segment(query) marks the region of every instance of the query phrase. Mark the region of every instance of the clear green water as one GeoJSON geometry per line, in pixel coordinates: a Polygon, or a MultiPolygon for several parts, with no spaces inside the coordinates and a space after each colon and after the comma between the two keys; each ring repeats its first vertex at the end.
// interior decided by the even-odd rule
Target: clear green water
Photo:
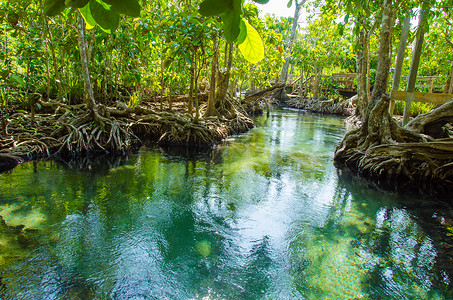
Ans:
{"type": "Polygon", "coordinates": [[[0,214],[9,226],[26,225],[23,230],[3,226],[0,232],[0,299],[447,299],[452,296],[451,270],[452,261],[447,254],[441,252],[442,232],[448,232],[452,208],[426,202],[422,199],[399,196],[375,190],[362,181],[340,176],[332,162],[334,148],[345,132],[342,119],[289,111],[277,111],[257,119],[258,127],[246,134],[232,139],[212,152],[192,156],[163,153],[159,148],[142,150],[128,158],[98,160],[90,163],[81,161],[66,164],[53,161],[22,164],[9,173],[0,174],[0,214]]]}

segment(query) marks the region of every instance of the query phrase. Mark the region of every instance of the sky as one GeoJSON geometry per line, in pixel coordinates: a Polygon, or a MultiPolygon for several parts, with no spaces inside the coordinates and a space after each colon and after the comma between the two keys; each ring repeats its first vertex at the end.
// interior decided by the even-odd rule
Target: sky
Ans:
{"type": "Polygon", "coordinates": [[[275,14],[277,16],[282,16],[284,17],[293,16],[295,8],[294,5],[289,8],[287,8],[287,6],[288,0],[269,0],[269,2],[268,3],[263,5],[256,3],[257,7],[263,12],[263,16],[267,13],[271,14],[275,14]]]}

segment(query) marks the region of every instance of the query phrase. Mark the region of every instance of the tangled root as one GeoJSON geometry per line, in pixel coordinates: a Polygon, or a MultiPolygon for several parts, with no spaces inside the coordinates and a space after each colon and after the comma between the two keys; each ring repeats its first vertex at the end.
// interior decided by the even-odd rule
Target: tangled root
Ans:
{"type": "Polygon", "coordinates": [[[56,103],[47,103],[41,102],[42,106],[49,110],[54,110],[53,114],[35,115],[35,121],[31,120],[28,114],[15,114],[8,119],[7,136],[0,139],[0,151],[4,162],[10,162],[10,158],[17,157],[24,160],[28,160],[40,157],[47,157],[56,153],[65,156],[71,156],[93,152],[125,153],[134,145],[140,145],[144,141],[156,141],[160,144],[173,145],[211,145],[219,142],[230,135],[244,132],[253,127],[254,123],[240,107],[235,107],[236,103],[232,104],[233,109],[229,117],[209,117],[196,120],[189,114],[179,111],[175,112],[159,111],[143,107],[130,108],[120,104],[115,108],[98,106],[95,114],[89,111],[82,105],[72,106],[56,103]]]}

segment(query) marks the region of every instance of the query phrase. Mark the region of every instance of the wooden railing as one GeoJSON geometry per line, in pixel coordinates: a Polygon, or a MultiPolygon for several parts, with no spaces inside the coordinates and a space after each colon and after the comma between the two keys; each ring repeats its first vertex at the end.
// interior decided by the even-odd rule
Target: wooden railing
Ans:
{"type": "MultiPolygon", "coordinates": [[[[442,84],[437,83],[438,81],[441,77],[439,76],[417,76],[416,81],[415,88],[424,91],[428,90],[430,94],[436,91],[441,91],[444,87],[444,85],[442,84]]],[[[408,78],[408,76],[402,76],[403,82],[407,82],[408,78]]]]}
{"type": "Polygon", "coordinates": [[[453,98],[453,94],[443,94],[437,93],[417,92],[395,91],[391,91],[391,95],[390,97],[392,101],[405,101],[405,106],[403,116],[403,125],[407,124],[409,120],[410,115],[411,103],[413,102],[432,103],[436,104],[441,105],[447,102],[453,98]]]}
{"type": "MultiPolygon", "coordinates": [[[[357,75],[356,73],[337,73],[330,75],[322,75],[322,77],[332,77],[339,87],[340,89],[350,91],[356,91],[355,82],[357,75]]],[[[288,75],[287,85],[292,87],[291,91],[297,91],[300,83],[301,76],[292,74],[288,75]]],[[[315,76],[316,75],[312,75],[306,78],[302,84],[306,88],[312,87],[314,83],[313,81],[315,76]]],[[[324,89],[321,86],[320,89],[324,89]]]]}
{"type": "MultiPolygon", "coordinates": [[[[445,103],[452,99],[453,99],[453,94],[428,93],[426,92],[412,92],[413,95],[408,97],[412,98],[411,102],[432,103],[440,105],[445,103]]],[[[402,101],[407,101],[407,95],[411,93],[409,93],[405,91],[392,91],[391,94],[391,100],[402,101]]]]}
{"type": "Polygon", "coordinates": [[[341,88],[351,90],[356,90],[355,86],[355,82],[354,82],[357,77],[357,73],[335,73],[337,74],[332,74],[332,77],[341,88]]]}
{"type": "MultiPolygon", "coordinates": [[[[409,120],[410,116],[411,104],[412,102],[431,103],[438,105],[441,105],[447,102],[453,98],[453,94],[445,94],[439,93],[444,89],[444,85],[438,83],[440,76],[417,76],[415,84],[415,88],[421,92],[415,91],[416,92],[398,91],[391,91],[391,98],[390,113],[393,115],[394,101],[404,101],[405,103],[404,111],[403,116],[403,125],[407,124],[409,120]]],[[[401,78],[407,82],[408,78],[406,75],[401,78]]]]}
{"type": "MultiPolygon", "coordinates": [[[[453,94],[443,94],[439,93],[444,87],[444,85],[438,83],[441,76],[419,76],[416,80],[415,88],[424,92],[415,92],[409,93],[405,91],[391,91],[391,101],[406,101],[403,119],[405,123],[409,120],[410,110],[410,103],[413,102],[432,103],[441,105],[453,99],[453,94]]],[[[331,75],[340,89],[355,92],[356,88],[355,80],[357,76],[357,73],[337,73],[331,75]]],[[[297,90],[298,88],[301,76],[291,75],[288,78],[289,86],[291,86],[293,91],[297,90]]],[[[310,88],[314,75],[312,75],[306,79],[303,83],[304,88],[310,88]]],[[[407,81],[408,77],[403,75],[402,79],[407,81]]]]}

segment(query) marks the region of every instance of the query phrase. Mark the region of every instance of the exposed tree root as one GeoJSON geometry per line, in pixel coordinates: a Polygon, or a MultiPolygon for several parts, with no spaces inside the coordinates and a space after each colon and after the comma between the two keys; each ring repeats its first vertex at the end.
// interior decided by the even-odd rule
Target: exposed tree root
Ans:
{"type": "Polygon", "coordinates": [[[355,107],[351,101],[345,100],[336,100],[332,99],[328,100],[308,99],[291,98],[285,102],[285,105],[292,108],[304,109],[310,111],[329,114],[347,115],[348,116],[354,113],[355,107]]]}
{"type": "Polygon", "coordinates": [[[223,102],[226,116],[202,118],[195,122],[192,116],[185,112],[161,111],[141,106],[130,108],[121,103],[114,107],[106,107],[98,105],[95,112],[86,109],[85,105],[71,106],[55,102],[41,102],[42,106],[53,114],[37,114],[33,123],[27,114],[16,114],[9,118],[6,137],[0,140],[0,168],[14,165],[22,161],[57,154],[64,156],[76,156],[94,152],[123,153],[129,150],[133,145],[140,145],[144,141],[170,145],[211,145],[219,142],[230,135],[244,132],[253,127],[254,123],[235,99],[229,99],[223,102]]]}
{"type": "Polygon", "coordinates": [[[367,121],[359,128],[349,131],[337,147],[335,155],[335,161],[337,165],[344,165],[356,172],[367,176],[394,180],[399,179],[414,182],[427,182],[435,184],[453,185],[453,138],[448,136],[450,125],[445,121],[453,117],[453,100],[446,104],[440,111],[436,110],[416,118],[404,128],[399,126],[395,120],[389,116],[388,111],[389,99],[385,94],[376,105],[367,121]],[[428,132],[427,128],[432,128],[428,132]]]}

